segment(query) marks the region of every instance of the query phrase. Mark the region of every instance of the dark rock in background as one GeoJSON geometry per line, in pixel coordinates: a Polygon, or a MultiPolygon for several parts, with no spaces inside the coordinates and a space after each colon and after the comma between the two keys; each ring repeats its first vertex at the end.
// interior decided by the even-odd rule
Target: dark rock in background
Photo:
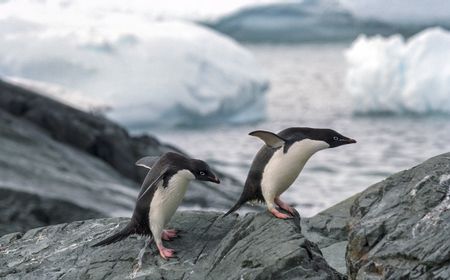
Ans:
{"type": "Polygon", "coordinates": [[[108,163],[121,174],[137,182],[143,179],[144,173],[139,173],[134,164],[138,158],[147,155],[158,155],[175,148],[160,143],[156,138],[146,135],[135,137],[130,136],[126,130],[117,124],[101,116],[87,113],[71,107],[54,100],[31,91],[0,80],[0,109],[14,116],[28,121],[41,129],[53,139],[58,142],[64,143],[101,159],[108,163]]]}
{"type": "Polygon", "coordinates": [[[69,220],[84,220],[106,215],[89,207],[82,207],[69,201],[41,196],[35,194],[8,189],[0,188],[0,211],[1,215],[0,222],[0,236],[13,232],[22,232],[32,228],[40,227],[44,225],[58,224],[63,223],[69,220]]]}
{"type": "Polygon", "coordinates": [[[145,242],[143,238],[131,237],[109,246],[92,248],[92,244],[124,226],[129,219],[113,219],[91,220],[34,229],[24,234],[15,233],[3,236],[0,240],[0,278],[5,279],[131,279],[262,279],[344,279],[341,275],[328,266],[316,245],[302,236],[298,218],[294,220],[280,220],[267,213],[249,214],[241,218],[233,215],[222,218],[221,213],[207,212],[178,212],[172,221],[170,227],[182,230],[181,237],[171,242],[165,242],[167,247],[176,249],[178,258],[167,261],[160,258],[154,244],[147,248],[143,256],[141,266],[139,266],[138,255],[145,242]]]}
{"type": "Polygon", "coordinates": [[[450,152],[430,159],[414,168],[396,174],[370,187],[358,196],[351,208],[352,221],[349,226],[349,241],[347,253],[347,264],[350,278],[356,279],[450,279],[450,152]]]}
{"type": "Polygon", "coordinates": [[[14,117],[5,112],[0,110],[0,190],[2,194],[0,198],[0,234],[46,225],[96,217],[128,215],[133,207],[138,185],[122,176],[108,164],[97,158],[54,140],[41,129],[25,120],[14,117]]]}
{"type": "MultiPolygon", "coordinates": [[[[105,118],[78,110],[33,92],[0,80],[0,191],[4,194],[0,199],[0,234],[41,226],[95,217],[130,216],[141,180],[148,170],[134,165],[136,160],[145,155],[157,155],[176,148],[162,144],[153,137],[145,135],[133,137],[128,134],[126,130],[105,118]],[[63,210],[63,204],[67,204],[67,210],[63,210]]],[[[218,173],[222,182],[219,186],[201,182],[193,182],[187,193],[184,205],[190,207],[228,208],[239,194],[241,185],[228,176],[218,173]]]]}

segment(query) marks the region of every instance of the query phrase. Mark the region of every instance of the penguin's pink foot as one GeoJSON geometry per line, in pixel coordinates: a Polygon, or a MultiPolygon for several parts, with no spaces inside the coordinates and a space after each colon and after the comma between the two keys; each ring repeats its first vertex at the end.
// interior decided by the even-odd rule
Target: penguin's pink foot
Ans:
{"type": "Polygon", "coordinates": [[[270,212],[276,217],[280,219],[288,219],[292,218],[292,216],[280,212],[274,208],[273,209],[269,209],[270,212]]]}
{"type": "Polygon", "coordinates": [[[275,203],[282,209],[288,212],[294,216],[295,216],[295,212],[293,207],[292,207],[286,203],[282,201],[280,200],[282,199],[276,198],[275,199],[275,203]]]}
{"type": "Polygon", "coordinates": [[[162,239],[168,241],[172,240],[172,239],[177,237],[176,231],[174,230],[163,230],[162,235],[161,234],[162,239]]]}
{"type": "Polygon", "coordinates": [[[166,232],[170,234],[176,235],[173,237],[176,237],[178,232],[178,230],[172,229],[165,229],[167,230],[163,230],[166,232]]]}
{"type": "Polygon", "coordinates": [[[175,256],[175,251],[172,249],[165,248],[163,245],[159,245],[157,246],[160,254],[163,259],[168,260],[170,258],[174,258],[175,256]]]}

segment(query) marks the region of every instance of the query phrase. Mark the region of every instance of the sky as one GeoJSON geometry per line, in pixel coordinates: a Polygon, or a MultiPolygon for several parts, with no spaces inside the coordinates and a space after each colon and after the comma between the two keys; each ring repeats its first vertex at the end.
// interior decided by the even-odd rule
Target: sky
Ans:
{"type": "MultiPolygon", "coordinates": [[[[84,20],[100,19],[110,17],[116,19],[127,16],[141,17],[146,20],[153,19],[170,19],[179,18],[191,20],[212,19],[228,14],[245,7],[249,6],[280,2],[301,2],[306,0],[188,0],[127,0],[84,0],[0,0],[0,20],[9,20],[13,18],[19,18],[26,21],[59,24],[70,24],[74,25],[84,20]]],[[[334,3],[338,3],[357,17],[377,19],[389,22],[397,21],[406,23],[417,22],[450,21],[450,0],[316,0],[334,3]]],[[[0,21],[0,32],[3,28],[0,21]]]]}
{"type": "Polygon", "coordinates": [[[146,0],[135,0],[131,1],[117,0],[104,0],[86,1],[64,0],[0,0],[0,18],[4,18],[10,15],[22,15],[34,19],[43,19],[46,17],[58,17],[58,13],[62,10],[69,9],[77,14],[110,13],[115,12],[118,14],[136,14],[145,15],[150,17],[177,18],[196,19],[213,18],[225,14],[230,13],[241,8],[251,5],[264,4],[278,2],[283,0],[230,0],[222,1],[200,0],[191,0],[187,1],[179,0],[150,1],[146,0]]]}

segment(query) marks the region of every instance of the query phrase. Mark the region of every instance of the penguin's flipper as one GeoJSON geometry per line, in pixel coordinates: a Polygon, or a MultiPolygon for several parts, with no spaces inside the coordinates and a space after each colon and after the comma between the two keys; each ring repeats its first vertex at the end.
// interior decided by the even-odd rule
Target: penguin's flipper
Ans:
{"type": "Polygon", "coordinates": [[[145,186],[144,185],[141,187],[145,188],[145,190],[141,190],[142,193],[139,196],[137,200],[138,201],[142,199],[145,195],[145,194],[149,192],[150,190],[155,189],[155,187],[158,183],[161,179],[162,180],[167,170],[166,169],[162,171],[157,178],[150,182],[146,184],[145,180],[144,182],[145,186]]]}
{"type": "Polygon", "coordinates": [[[135,165],[143,167],[150,169],[154,166],[154,164],[161,158],[157,156],[147,156],[138,160],[135,164],[135,165]]]}
{"type": "Polygon", "coordinates": [[[130,222],[127,226],[117,233],[93,245],[91,245],[91,247],[95,247],[102,246],[114,243],[120,241],[124,239],[130,235],[135,234],[136,232],[134,225],[130,222]]]}
{"type": "Polygon", "coordinates": [[[277,148],[281,147],[285,144],[286,140],[278,135],[268,131],[258,130],[256,131],[250,132],[249,135],[257,137],[264,141],[266,145],[273,148],[277,148]]]}

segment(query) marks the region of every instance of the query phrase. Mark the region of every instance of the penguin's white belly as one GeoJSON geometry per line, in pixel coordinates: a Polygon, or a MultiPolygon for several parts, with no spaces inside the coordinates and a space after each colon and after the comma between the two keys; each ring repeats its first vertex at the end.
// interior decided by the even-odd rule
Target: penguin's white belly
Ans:
{"type": "Polygon", "coordinates": [[[161,181],[158,186],[150,203],[149,218],[151,227],[162,228],[168,223],[174,214],[181,203],[185,195],[187,188],[189,182],[194,178],[193,174],[190,171],[184,170],[179,171],[171,177],[166,188],[162,186],[163,182],[161,181]]]}
{"type": "Polygon", "coordinates": [[[284,147],[277,150],[267,164],[263,171],[261,185],[263,197],[267,200],[271,200],[280,195],[289,188],[289,186],[293,183],[300,173],[308,159],[316,152],[329,147],[329,146],[326,142],[307,139],[292,144],[287,153],[282,152],[284,147]]]}

